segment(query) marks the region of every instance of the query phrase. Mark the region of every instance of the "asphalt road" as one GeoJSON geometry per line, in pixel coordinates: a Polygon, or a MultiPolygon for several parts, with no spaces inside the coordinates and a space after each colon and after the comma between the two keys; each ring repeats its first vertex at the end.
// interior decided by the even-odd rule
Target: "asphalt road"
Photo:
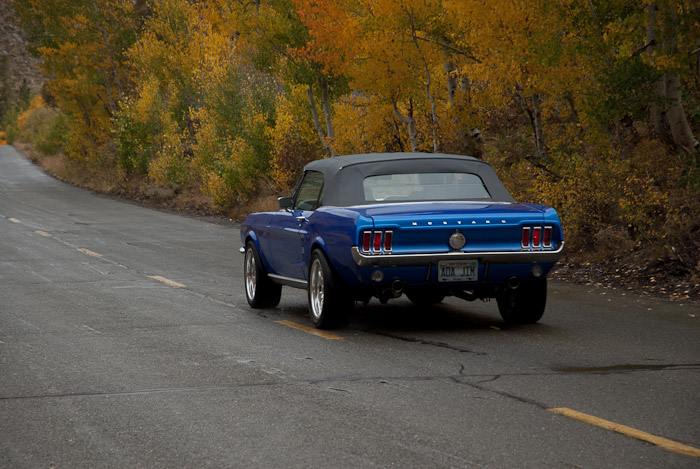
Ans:
{"type": "Polygon", "coordinates": [[[550,300],[543,320],[537,325],[514,327],[501,322],[495,303],[449,301],[435,308],[417,309],[404,300],[357,308],[349,325],[324,337],[296,327],[308,325],[305,292],[285,288],[280,307],[260,312],[248,308],[243,292],[238,231],[234,225],[170,214],[107,198],[57,182],[7,146],[0,148],[0,468],[243,467],[488,467],[495,468],[592,467],[700,467],[700,308],[698,304],[659,301],[613,291],[550,283],[550,300]]]}

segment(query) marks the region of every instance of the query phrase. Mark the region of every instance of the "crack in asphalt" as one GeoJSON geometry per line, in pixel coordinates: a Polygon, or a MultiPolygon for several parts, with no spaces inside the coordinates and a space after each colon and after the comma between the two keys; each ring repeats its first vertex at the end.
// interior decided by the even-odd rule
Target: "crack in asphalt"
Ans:
{"type": "MultiPolygon", "coordinates": [[[[546,409],[550,407],[544,403],[505,391],[491,389],[482,385],[482,384],[495,381],[504,376],[515,376],[514,375],[507,375],[496,375],[492,376],[488,379],[482,381],[476,382],[457,380],[456,382],[458,383],[486,393],[494,394],[526,404],[538,407],[542,409],[546,409]]],[[[559,373],[544,373],[539,375],[556,375],[559,373]]],[[[524,376],[534,376],[538,374],[534,373],[532,374],[521,374],[524,376]]]]}
{"type": "Polygon", "coordinates": [[[428,340],[411,337],[405,337],[384,332],[373,331],[373,333],[377,335],[411,343],[415,343],[423,345],[428,345],[456,351],[463,353],[473,354],[479,356],[486,356],[487,352],[478,352],[468,348],[452,345],[448,343],[428,340]]]}
{"type": "MultiPolygon", "coordinates": [[[[571,374],[566,371],[526,372],[514,373],[489,373],[469,374],[465,373],[466,367],[461,363],[459,373],[453,375],[393,376],[370,376],[344,375],[278,382],[265,382],[224,385],[202,386],[193,386],[117,391],[106,391],[62,393],[22,396],[0,396],[0,401],[12,401],[100,397],[119,396],[129,396],[157,394],[222,391],[260,387],[312,386],[327,383],[370,383],[385,384],[393,381],[414,382],[448,381],[460,385],[464,385],[486,393],[490,393],[542,408],[549,408],[545,404],[505,391],[491,389],[483,385],[507,377],[548,376],[561,376],[571,374]]],[[[700,363],[689,365],[669,365],[662,368],[636,369],[634,371],[683,371],[700,369],[700,363]]],[[[630,371],[624,370],[616,373],[626,373],[630,371]]]]}

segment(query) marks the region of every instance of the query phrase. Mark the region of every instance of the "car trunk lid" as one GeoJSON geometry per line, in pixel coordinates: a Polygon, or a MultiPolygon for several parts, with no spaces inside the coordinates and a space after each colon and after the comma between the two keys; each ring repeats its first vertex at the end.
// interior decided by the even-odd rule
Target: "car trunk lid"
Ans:
{"type": "MultiPolygon", "coordinates": [[[[454,250],[449,243],[450,237],[459,231],[466,239],[466,243],[461,250],[466,252],[497,251],[522,251],[523,227],[544,227],[544,207],[530,204],[490,203],[451,203],[430,203],[392,204],[364,207],[358,210],[372,220],[370,243],[370,251],[376,253],[387,251],[397,254],[406,253],[436,253],[454,250]]],[[[366,247],[365,233],[370,231],[366,226],[360,233],[359,245],[366,247]]]]}

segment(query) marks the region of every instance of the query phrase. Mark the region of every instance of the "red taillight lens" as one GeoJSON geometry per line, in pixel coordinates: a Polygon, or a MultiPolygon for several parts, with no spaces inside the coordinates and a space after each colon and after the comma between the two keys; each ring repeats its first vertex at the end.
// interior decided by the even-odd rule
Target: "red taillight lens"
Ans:
{"type": "Polygon", "coordinates": [[[384,232],[367,230],[362,232],[361,237],[360,246],[361,252],[374,254],[391,253],[393,246],[393,231],[388,231],[384,232]]]}
{"type": "Polygon", "coordinates": [[[381,251],[382,232],[380,231],[375,231],[373,237],[373,250],[376,254],[377,253],[381,251]]]}
{"type": "Polygon", "coordinates": [[[528,248],[530,245],[530,235],[531,229],[528,227],[523,227],[522,231],[521,246],[524,248],[528,248]]]}
{"type": "Polygon", "coordinates": [[[364,231],[362,235],[362,251],[365,252],[369,252],[371,247],[371,232],[369,231],[364,231]]]}
{"type": "Polygon", "coordinates": [[[547,225],[544,229],[543,242],[543,246],[548,248],[552,246],[552,227],[547,225]]]}
{"type": "Polygon", "coordinates": [[[392,251],[393,236],[393,232],[391,231],[386,231],[384,234],[384,251],[388,253],[392,251]]]}
{"type": "Polygon", "coordinates": [[[541,227],[535,227],[533,228],[532,241],[532,247],[537,248],[541,246],[541,234],[542,232],[541,227]]]}

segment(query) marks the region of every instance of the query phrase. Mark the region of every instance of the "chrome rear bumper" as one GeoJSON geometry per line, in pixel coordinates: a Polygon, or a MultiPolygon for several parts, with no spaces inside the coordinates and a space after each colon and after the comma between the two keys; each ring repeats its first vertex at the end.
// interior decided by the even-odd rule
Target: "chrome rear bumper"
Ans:
{"type": "Polygon", "coordinates": [[[361,253],[358,247],[352,247],[351,252],[353,259],[358,266],[363,267],[419,266],[432,264],[444,260],[477,260],[481,263],[515,264],[548,263],[556,262],[562,255],[564,243],[558,249],[550,251],[543,250],[537,251],[491,252],[464,252],[460,251],[424,254],[391,254],[369,255],[361,253]]]}

